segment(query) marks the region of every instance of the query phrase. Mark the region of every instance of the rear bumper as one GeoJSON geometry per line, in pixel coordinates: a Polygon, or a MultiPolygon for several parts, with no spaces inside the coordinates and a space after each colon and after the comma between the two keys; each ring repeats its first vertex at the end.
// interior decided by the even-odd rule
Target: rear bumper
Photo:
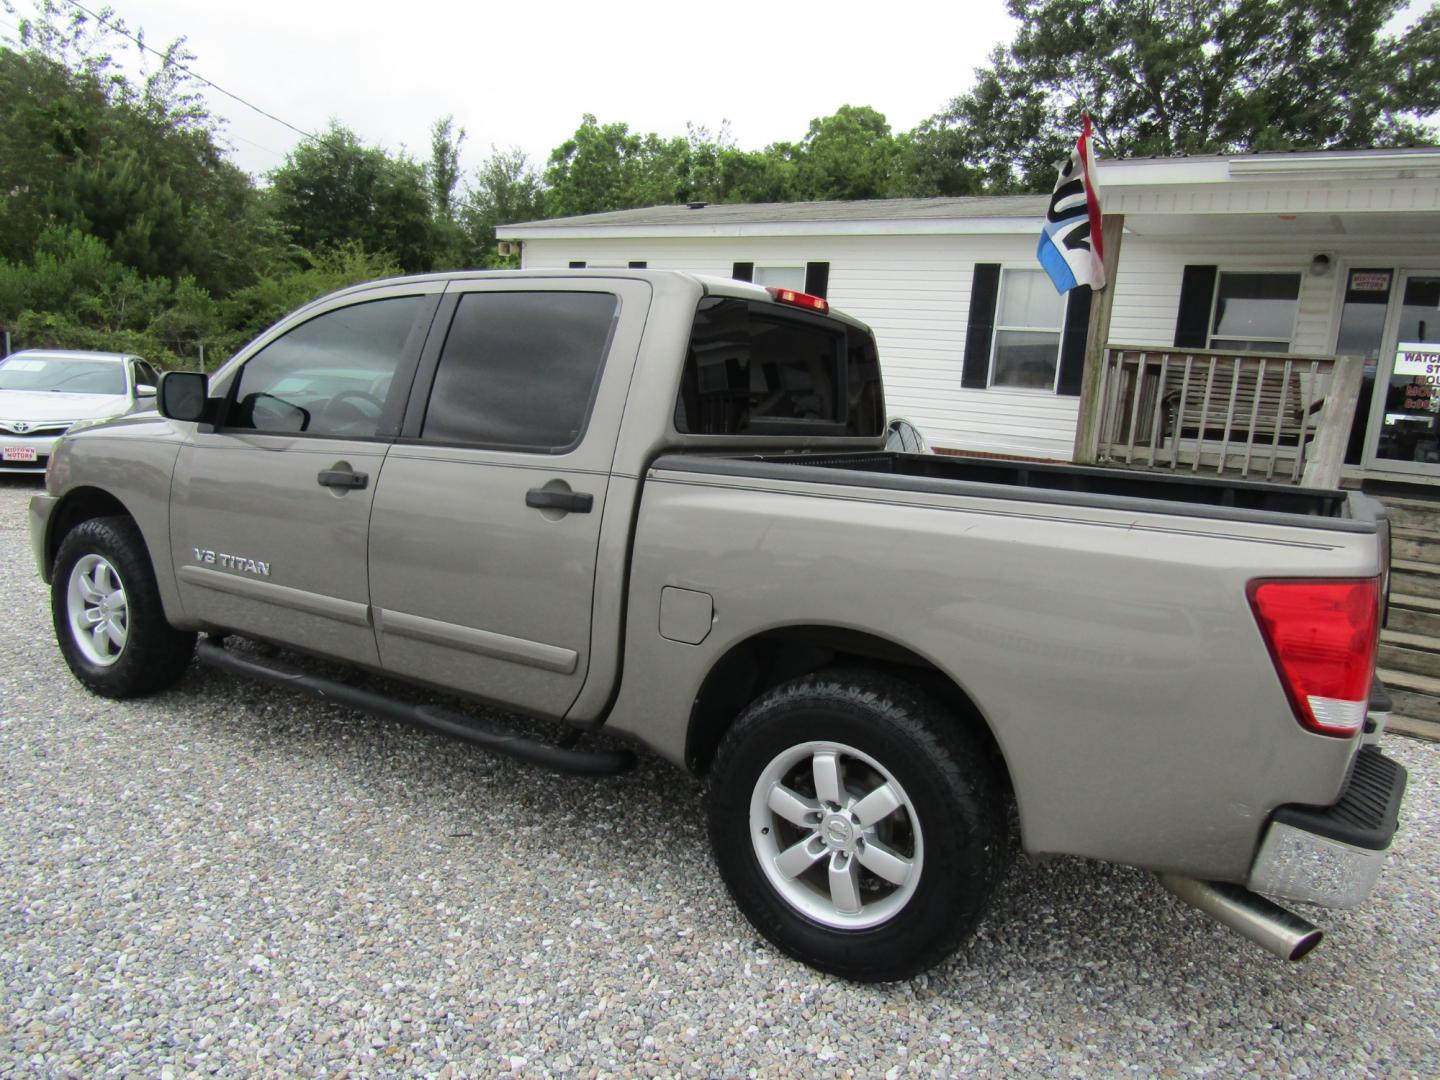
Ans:
{"type": "Polygon", "coordinates": [[[1372,891],[1398,826],[1398,814],[1408,779],[1404,768],[1368,744],[1356,754],[1349,779],[1339,801],[1330,807],[1282,806],[1274,811],[1247,883],[1250,890],[1274,897],[1340,908],[1357,905],[1372,891]]]}

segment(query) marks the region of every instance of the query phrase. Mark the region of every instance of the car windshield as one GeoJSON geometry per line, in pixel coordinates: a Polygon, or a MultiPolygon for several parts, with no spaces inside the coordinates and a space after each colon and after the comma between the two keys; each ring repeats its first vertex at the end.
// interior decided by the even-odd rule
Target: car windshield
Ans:
{"type": "Polygon", "coordinates": [[[38,357],[19,355],[0,361],[0,390],[15,390],[86,394],[124,395],[126,391],[126,383],[122,364],[112,361],[38,357]]]}

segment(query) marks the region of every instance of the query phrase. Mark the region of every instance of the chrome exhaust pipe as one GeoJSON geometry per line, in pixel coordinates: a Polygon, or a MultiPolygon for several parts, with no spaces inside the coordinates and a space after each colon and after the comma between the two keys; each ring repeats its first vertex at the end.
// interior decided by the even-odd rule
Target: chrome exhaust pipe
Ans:
{"type": "Polygon", "coordinates": [[[1156,875],[1161,884],[1174,895],[1282,959],[1298,962],[1323,940],[1323,931],[1294,913],[1239,885],[1217,882],[1206,882],[1179,875],[1164,873],[1156,875]]]}

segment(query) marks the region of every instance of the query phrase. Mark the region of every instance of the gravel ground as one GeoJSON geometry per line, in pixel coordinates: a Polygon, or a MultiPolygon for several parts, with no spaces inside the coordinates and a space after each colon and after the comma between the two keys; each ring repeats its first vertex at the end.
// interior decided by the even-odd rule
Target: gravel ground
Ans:
{"type": "Polygon", "coordinates": [[[84,693],[66,672],[51,639],[44,589],[31,568],[23,508],[36,483],[0,478],[0,783],[0,1075],[712,1076],[1091,1075],[1440,1076],[1440,846],[1436,837],[1440,747],[1393,737],[1387,747],[1412,773],[1404,827],[1376,893],[1360,911],[1316,913],[1331,937],[1305,964],[1286,966],[1181,905],[1140,872],[1077,860],[1018,861],[993,914],[958,956],[928,976],[886,987],[851,986],[785,959],[760,942],[730,903],[708,855],[700,790],[687,776],[650,757],[623,779],[565,779],[413,730],[195,669],[177,689],[147,701],[115,704],[84,693]]]}

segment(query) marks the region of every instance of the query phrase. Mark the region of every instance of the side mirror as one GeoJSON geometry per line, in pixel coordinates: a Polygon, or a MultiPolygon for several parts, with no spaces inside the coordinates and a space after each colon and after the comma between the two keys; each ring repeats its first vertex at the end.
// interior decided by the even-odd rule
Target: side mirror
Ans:
{"type": "Polygon", "coordinates": [[[157,407],[162,416],[179,421],[196,422],[206,419],[208,379],[205,374],[196,372],[171,371],[162,374],[159,381],[157,407]]]}
{"type": "Polygon", "coordinates": [[[135,390],[135,394],[137,398],[144,397],[154,397],[157,393],[157,387],[146,384],[137,384],[135,390]]]}

